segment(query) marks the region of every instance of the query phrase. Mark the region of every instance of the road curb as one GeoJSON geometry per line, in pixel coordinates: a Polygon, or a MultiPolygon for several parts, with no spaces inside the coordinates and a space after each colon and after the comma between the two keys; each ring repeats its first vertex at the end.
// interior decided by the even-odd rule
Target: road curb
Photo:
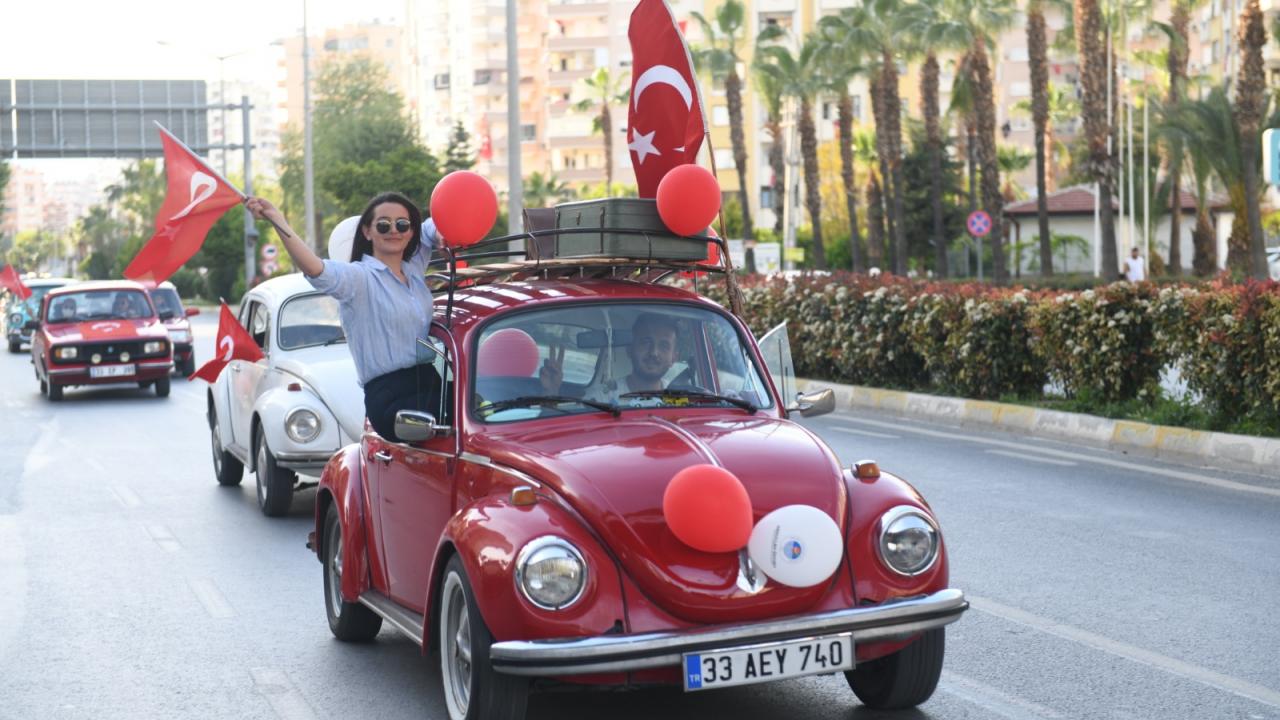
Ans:
{"type": "Polygon", "coordinates": [[[1280,474],[1280,438],[1266,438],[1187,429],[1002,403],[880,389],[808,379],[797,379],[798,387],[805,391],[829,387],[835,392],[838,408],[871,408],[898,415],[914,417],[960,426],[989,428],[1086,444],[1182,464],[1264,474],[1280,474]]]}

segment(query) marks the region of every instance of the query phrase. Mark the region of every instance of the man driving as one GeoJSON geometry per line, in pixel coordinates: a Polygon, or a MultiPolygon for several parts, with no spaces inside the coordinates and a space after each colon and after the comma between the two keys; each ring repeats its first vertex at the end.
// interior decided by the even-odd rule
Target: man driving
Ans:
{"type": "MultiPolygon", "coordinates": [[[[674,317],[656,313],[641,313],[633,324],[630,344],[626,347],[632,370],[626,377],[594,382],[585,388],[583,399],[614,403],[627,393],[665,390],[663,379],[677,359],[678,339],[678,326],[674,317]]],[[[557,354],[554,349],[538,373],[544,389],[551,394],[558,394],[563,375],[563,349],[557,354]]]]}

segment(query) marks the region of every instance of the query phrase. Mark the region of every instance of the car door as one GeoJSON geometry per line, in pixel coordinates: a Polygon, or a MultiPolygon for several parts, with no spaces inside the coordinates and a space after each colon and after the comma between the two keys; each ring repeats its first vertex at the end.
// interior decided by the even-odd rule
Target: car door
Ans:
{"type": "Polygon", "coordinates": [[[444,329],[435,328],[430,341],[436,352],[432,364],[444,382],[440,406],[432,410],[439,426],[448,428],[432,440],[417,444],[395,443],[371,435],[369,459],[370,479],[377,509],[375,522],[387,574],[389,596],[397,603],[424,613],[431,563],[437,542],[454,510],[454,484],[458,453],[452,366],[452,345],[444,329]]]}
{"type": "Polygon", "coordinates": [[[268,367],[271,352],[270,333],[271,321],[268,307],[260,298],[250,297],[242,307],[239,319],[263,353],[264,357],[255,362],[233,358],[226,369],[231,372],[230,385],[230,403],[232,417],[233,437],[236,444],[244,449],[247,456],[252,457],[254,449],[252,445],[251,424],[253,408],[268,367]]]}

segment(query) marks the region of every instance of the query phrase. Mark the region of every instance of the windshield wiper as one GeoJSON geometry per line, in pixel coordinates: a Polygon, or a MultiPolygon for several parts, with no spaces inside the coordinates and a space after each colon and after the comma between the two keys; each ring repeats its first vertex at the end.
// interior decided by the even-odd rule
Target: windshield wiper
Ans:
{"type": "Polygon", "coordinates": [[[651,397],[672,396],[676,397],[712,399],[728,403],[754,414],[760,409],[750,402],[742,399],[705,391],[686,389],[667,389],[663,390],[644,390],[625,393],[619,398],[638,397],[651,397]]]}
{"type": "Polygon", "coordinates": [[[515,407],[526,407],[534,405],[548,405],[568,403],[576,403],[611,413],[616,417],[620,415],[620,410],[617,406],[610,403],[560,395],[539,395],[537,396],[523,396],[484,404],[477,407],[476,411],[498,411],[515,407]]]}
{"type": "Polygon", "coordinates": [[[322,343],[322,347],[326,347],[340,342],[346,342],[346,339],[344,335],[339,335],[339,336],[331,338],[322,343]]]}

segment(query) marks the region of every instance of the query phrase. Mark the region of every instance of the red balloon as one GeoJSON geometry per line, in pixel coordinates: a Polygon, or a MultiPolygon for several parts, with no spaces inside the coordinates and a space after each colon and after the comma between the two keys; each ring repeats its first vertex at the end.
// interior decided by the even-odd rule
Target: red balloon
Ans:
{"type": "Polygon", "coordinates": [[[455,171],[447,175],[438,182],[431,195],[430,210],[438,231],[446,244],[452,247],[463,247],[479,241],[492,229],[497,217],[498,207],[496,194],[488,181],[478,174],[470,171],[455,171]]]}
{"type": "Polygon", "coordinates": [[[715,266],[719,266],[721,264],[720,257],[720,246],[714,242],[708,242],[708,256],[707,260],[704,264],[715,266]]]}
{"type": "Polygon", "coordinates": [[[538,370],[539,355],[536,343],[525,331],[514,328],[505,328],[495,332],[480,343],[477,364],[477,376],[501,376],[530,377],[538,370]]]}
{"type": "Polygon", "coordinates": [[[698,165],[684,164],[673,168],[664,175],[657,188],[656,201],[658,212],[664,224],[674,233],[684,236],[699,234],[706,230],[719,212],[721,204],[721,192],[717,181],[710,171],[698,165]]]}
{"type": "Polygon", "coordinates": [[[663,498],[663,511],[667,524],[677,538],[692,548],[707,552],[730,552],[744,548],[750,538],[753,522],[750,499],[745,488],[737,477],[723,468],[707,464],[689,466],[675,474],[665,490],[663,498]]]}

